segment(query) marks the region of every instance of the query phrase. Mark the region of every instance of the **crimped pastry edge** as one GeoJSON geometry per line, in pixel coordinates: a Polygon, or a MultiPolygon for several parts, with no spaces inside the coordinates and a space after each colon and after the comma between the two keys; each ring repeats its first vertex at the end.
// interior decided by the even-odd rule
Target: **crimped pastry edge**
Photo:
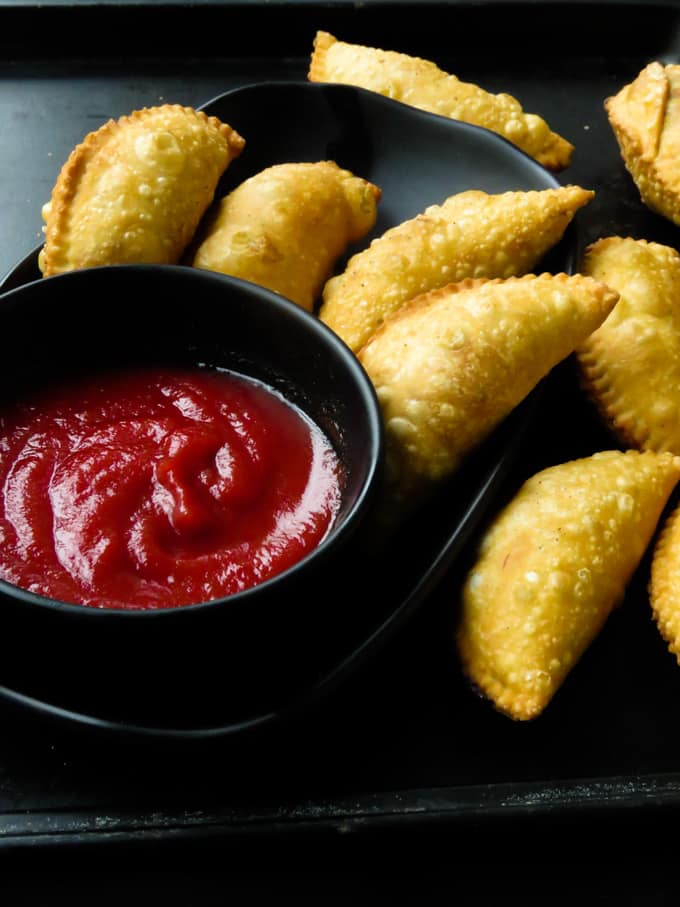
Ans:
{"type": "Polygon", "coordinates": [[[69,206],[77,193],[82,175],[90,161],[114,134],[129,123],[142,121],[162,110],[186,111],[213,127],[224,137],[232,159],[240,155],[245,145],[245,139],[233,128],[216,117],[191,107],[179,104],[166,104],[141,108],[117,119],[111,118],[97,129],[87,134],[83,140],[74,147],[60,171],[51,194],[49,215],[46,220],[45,233],[46,239],[40,254],[40,267],[44,277],[58,273],[67,263],[64,244],[53,238],[55,234],[59,234],[61,226],[68,233],[66,224],[69,206]]]}

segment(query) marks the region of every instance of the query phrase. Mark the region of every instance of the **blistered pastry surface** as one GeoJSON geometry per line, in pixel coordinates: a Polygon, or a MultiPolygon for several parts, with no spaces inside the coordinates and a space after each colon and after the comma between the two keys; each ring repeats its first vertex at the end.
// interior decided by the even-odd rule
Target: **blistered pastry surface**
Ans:
{"type": "Polygon", "coordinates": [[[449,196],[441,205],[432,205],[415,217],[388,230],[351,258],[343,272],[331,278],[324,287],[320,317],[355,351],[359,350],[386,318],[413,296],[468,278],[504,278],[529,272],[561,238],[576,212],[591,200],[594,193],[577,185],[553,189],[490,194],[474,189],[449,196]]]}
{"type": "Polygon", "coordinates": [[[442,70],[431,61],[390,50],[386,50],[340,41],[327,32],[319,31],[315,38],[308,74],[310,81],[346,83],[365,88],[426,111],[487,128],[501,135],[550,169],[558,170],[568,166],[574,148],[566,139],[551,130],[545,120],[533,113],[526,113],[518,100],[506,93],[493,94],[474,84],[465,82],[442,70]]]}
{"type": "Polygon", "coordinates": [[[632,82],[622,87],[617,94],[605,100],[605,108],[625,165],[637,187],[642,201],[651,209],[675,223],[680,225],[680,65],[671,64],[665,65],[655,61],[646,66],[632,82]]]}
{"type": "Polygon", "coordinates": [[[556,364],[563,359],[608,316],[618,297],[613,291],[588,277],[544,274],[499,280],[468,280],[417,297],[384,323],[358,355],[376,389],[385,424],[387,472],[391,505],[406,512],[424,488],[453,473],[462,461],[556,364]]]}
{"type": "Polygon", "coordinates": [[[591,245],[586,251],[581,270],[617,290],[621,296],[619,302],[604,324],[581,345],[577,353],[584,387],[621,443],[627,446],[680,453],[680,281],[680,254],[672,247],[628,237],[607,237],[591,245]]]}
{"type": "Polygon", "coordinates": [[[336,261],[349,244],[360,240],[375,224],[380,188],[330,161],[279,164],[265,169],[243,182],[221,201],[215,213],[201,232],[200,240],[192,258],[192,265],[247,279],[280,293],[311,311],[336,261]]]}
{"type": "Polygon", "coordinates": [[[105,124],[76,147],[62,168],[48,204],[44,206],[45,240],[39,264],[44,276],[84,267],[130,263],[177,263],[214,195],[217,183],[230,161],[240,153],[245,141],[230,126],[191,108],[173,104],[134,111],[131,115],[105,124]]]}
{"type": "Polygon", "coordinates": [[[611,450],[548,468],[529,479],[494,521],[481,540],[477,558],[464,583],[457,643],[463,666],[470,679],[497,709],[515,719],[528,720],[540,715],[618,604],[656,529],[659,517],[680,475],[680,459],[668,453],[611,450]]]}
{"type": "Polygon", "coordinates": [[[661,635],[668,645],[669,650],[680,664],[680,507],[676,507],[663,525],[654,549],[648,586],[652,614],[661,635]]]}

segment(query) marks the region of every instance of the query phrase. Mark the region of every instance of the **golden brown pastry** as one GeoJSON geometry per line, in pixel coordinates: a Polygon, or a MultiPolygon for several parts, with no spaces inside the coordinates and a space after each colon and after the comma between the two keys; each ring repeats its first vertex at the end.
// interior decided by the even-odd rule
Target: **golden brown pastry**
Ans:
{"type": "Polygon", "coordinates": [[[644,68],[632,82],[626,85],[615,95],[605,100],[605,108],[625,165],[637,187],[642,201],[652,210],[680,225],[680,65],[652,62],[644,68]]]}
{"type": "Polygon", "coordinates": [[[131,263],[177,263],[194,234],[200,220],[212,200],[219,179],[231,160],[241,153],[245,140],[229,126],[187,106],[165,105],[137,110],[130,115],[107,123],[89,135],[72,152],[60,172],[49,201],[43,208],[45,240],[38,262],[44,276],[91,266],[131,263]]]}
{"type": "Polygon", "coordinates": [[[454,472],[463,460],[557,363],[566,358],[583,339],[601,324],[617,301],[617,293],[588,277],[544,274],[499,280],[467,280],[417,297],[384,323],[358,355],[377,391],[386,430],[386,522],[402,519],[440,481],[454,472]]]}
{"type": "Polygon", "coordinates": [[[484,127],[501,135],[551,170],[560,170],[570,164],[574,146],[552,130],[541,117],[524,111],[518,100],[506,93],[492,94],[474,84],[464,82],[442,70],[430,61],[393,51],[342,42],[326,31],[318,31],[315,37],[308,75],[309,81],[345,83],[368,89],[412,106],[453,119],[484,127]]]}
{"type": "Polygon", "coordinates": [[[590,201],[595,193],[577,186],[568,186],[555,189],[488,194],[475,189],[452,195],[441,205],[430,206],[421,214],[390,229],[350,259],[344,272],[331,278],[324,287],[320,318],[355,351],[359,350],[385,318],[414,296],[465,278],[504,278],[529,272],[562,237],[577,210],[590,201]]]}
{"type": "Polygon", "coordinates": [[[191,261],[193,265],[246,279],[280,293],[311,311],[337,260],[350,244],[362,238],[375,224],[380,191],[378,187],[340,167],[333,160],[308,163],[285,163],[272,166],[247,179],[222,200],[206,226],[191,261]]]}
{"type": "Polygon", "coordinates": [[[599,240],[587,248],[580,271],[610,286],[620,294],[620,301],[601,327],[580,345],[577,355],[584,388],[596,405],[603,419],[623,445],[654,450],[669,450],[680,455],[680,256],[676,250],[656,243],[614,236],[599,240]]]}
{"type": "Polygon", "coordinates": [[[672,513],[665,521],[654,548],[649,583],[649,594],[653,617],[662,637],[668,644],[669,651],[674,655],[680,665],[680,507],[676,506],[672,513]]]}
{"type": "Polygon", "coordinates": [[[473,683],[499,710],[514,719],[525,720],[539,716],[624,596],[625,589],[654,535],[659,518],[680,475],[680,459],[668,453],[611,450],[548,468],[529,479],[485,532],[480,545],[477,560],[467,576],[462,593],[462,607],[456,641],[464,670],[473,683]]]}

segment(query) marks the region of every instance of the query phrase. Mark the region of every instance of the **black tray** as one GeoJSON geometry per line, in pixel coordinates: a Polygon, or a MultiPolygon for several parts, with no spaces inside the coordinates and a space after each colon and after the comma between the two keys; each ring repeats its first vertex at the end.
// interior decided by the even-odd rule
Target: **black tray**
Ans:
{"type": "MultiPolygon", "coordinates": [[[[0,846],[34,848],[65,844],[288,837],[294,833],[445,828],[459,840],[483,828],[503,834],[522,820],[545,828],[578,820],[591,829],[606,821],[622,835],[644,825],[648,812],[680,807],[680,671],[652,623],[645,588],[647,563],[643,563],[619,609],[540,719],[527,725],[509,721],[473,694],[461,676],[450,639],[456,596],[475,539],[427,592],[427,602],[401,632],[317,708],[276,731],[237,740],[135,742],[100,740],[7,701],[0,705],[0,846]]],[[[652,59],[678,60],[680,16],[675,3],[364,3],[300,3],[0,4],[1,73],[10,90],[0,93],[1,134],[0,274],[6,274],[40,242],[40,208],[73,144],[108,117],[163,100],[198,105],[232,88],[258,81],[305,79],[313,34],[322,27],[342,38],[417,53],[493,91],[508,90],[576,145],[575,161],[559,179],[596,189],[596,198],[578,216],[584,242],[616,232],[680,246],[678,229],[644,209],[624,169],[601,103],[652,59]],[[96,47],[85,56],[76,32],[97,36],[96,47]]],[[[551,376],[520,457],[506,466],[502,495],[539,467],[613,445],[577,392],[568,361],[551,376]]]]}

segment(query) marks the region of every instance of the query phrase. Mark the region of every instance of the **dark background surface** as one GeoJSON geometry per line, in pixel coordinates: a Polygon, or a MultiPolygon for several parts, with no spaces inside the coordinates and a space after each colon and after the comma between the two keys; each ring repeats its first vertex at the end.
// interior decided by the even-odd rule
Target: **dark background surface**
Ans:
{"type": "MultiPolygon", "coordinates": [[[[521,725],[496,714],[464,685],[449,642],[450,619],[465,561],[463,557],[406,632],[319,711],[281,732],[250,740],[185,746],[127,744],[76,735],[0,704],[0,890],[7,904],[116,902],[225,903],[483,903],[501,897],[512,904],[670,900],[674,884],[675,834],[680,798],[680,672],[649,618],[644,562],[619,609],[539,721],[521,725]]],[[[491,91],[509,91],[577,146],[572,165],[559,179],[596,189],[596,199],[578,216],[585,241],[617,232],[680,246],[678,229],[643,209],[621,161],[601,104],[652,59],[676,63],[680,49],[680,14],[676,4],[590,3],[310,4],[0,4],[0,273],[5,273],[40,241],[40,210],[68,153],[87,131],[138,107],[167,101],[198,105],[234,86],[270,79],[305,78],[313,34],[322,27],[344,39],[418,54],[491,91]]],[[[566,369],[548,395],[513,482],[539,467],[610,443],[579,397],[572,395],[566,369]]]]}

